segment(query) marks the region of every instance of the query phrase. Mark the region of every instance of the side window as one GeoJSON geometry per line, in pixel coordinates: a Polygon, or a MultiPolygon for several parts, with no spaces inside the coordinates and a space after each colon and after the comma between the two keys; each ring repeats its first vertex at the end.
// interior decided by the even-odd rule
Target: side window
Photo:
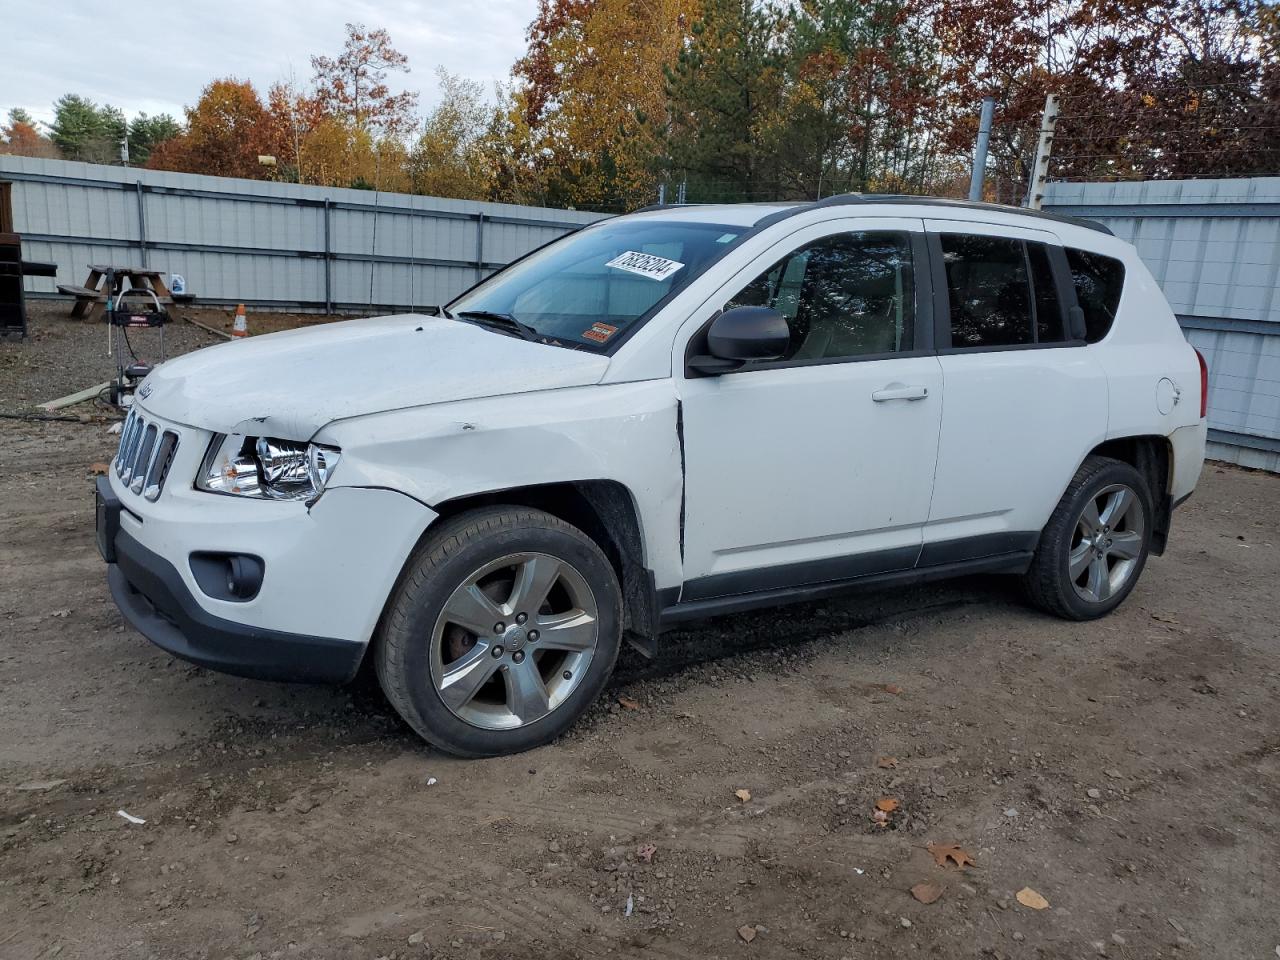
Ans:
{"type": "Polygon", "coordinates": [[[846,358],[909,351],[913,348],[915,294],[910,237],[906,232],[852,232],[824,238],[790,253],[750,283],[726,303],[726,308],[746,305],[769,306],[786,317],[792,336],[786,359],[795,362],[846,358]]]}
{"type": "Polygon", "coordinates": [[[951,345],[958,348],[987,349],[1001,346],[1062,343],[1066,338],[1063,311],[1048,247],[1042,243],[999,237],[942,233],[940,238],[947,281],[951,321],[951,345]]]}
{"type": "Polygon", "coordinates": [[[1084,311],[1087,332],[1086,339],[1089,343],[1097,342],[1107,335],[1115,318],[1123,287],[1125,270],[1122,263],[1116,259],[1099,254],[1068,248],[1066,252],[1079,305],[1084,311]]]}
{"type": "Polygon", "coordinates": [[[1002,237],[955,234],[941,234],[941,241],[950,305],[952,346],[959,348],[982,348],[1033,343],[1032,304],[1026,258],[1021,241],[1002,237]]]}
{"type": "Polygon", "coordinates": [[[1034,309],[1037,343],[1050,343],[1061,342],[1066,339],[1066,328],[1048,248],[1044,243],[1027,242],[1026,247],[1031,273],[1034,296],[1034,309]]]}

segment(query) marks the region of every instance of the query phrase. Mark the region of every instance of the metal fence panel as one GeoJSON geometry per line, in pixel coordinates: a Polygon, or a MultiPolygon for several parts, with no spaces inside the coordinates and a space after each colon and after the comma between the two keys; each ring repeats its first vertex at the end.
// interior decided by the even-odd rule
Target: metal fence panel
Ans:
{"type": "Polygon", "coordinates": [[[391,311],[444,302],[488,273],[536,247],[600,218],[600,214],[356,190],[222,178],[0,155],[0,180],[12,180],[15,228],[23,237],[26,257],[58,263],[57,278],[28,278],[27,289],[33,296],[53,295],[57,284],[83,284],[89,263],[139,264],[185,277],[188,290],[205,303],[247,303],[259,309],[391,311]]]}
{"type": "Polygon", "coordinates": [[[1047,210],[1100,220],[1118,236],[1133,243],[1163,289],[1190,342],[1204,355],[1210,371],[1209,412],[1211,457],[1280,473],[1280,177],[1222,180],[1159,181],[1128,183],[1057,183],[1049,185],[1044,204],[1047,210]]]}

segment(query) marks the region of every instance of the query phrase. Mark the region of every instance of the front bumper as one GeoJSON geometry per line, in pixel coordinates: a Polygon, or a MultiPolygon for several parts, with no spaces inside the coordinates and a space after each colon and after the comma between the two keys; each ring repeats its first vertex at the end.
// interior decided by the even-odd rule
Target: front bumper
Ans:
{"type": "Polygon", "coordinates": [[[117,532],[113,542],[115,562],[108,564],[108,582],[114,601],[130,624],[159,647],[180,658],[217,671],[257,679],[298,682],[344,683],[356,676],[366,645],[334,638],[302,635],[252,627],[211,615],[198,604],[174,566],[133,539],[127,532],[117,532]]]}
{"type": "Polygon", "coordinates": [[[98,545],[107,563],[112,596],[129,622],[149,639],[171,653],[210,668],[245,676],[289,681],[342,682],[353,677],[407,557],[437,514],[411,498],[389,489],[330,487],[313,503],[255,500],[196,491],[191,483],[210,438],[206,433],[153,419],[181,434],[169,477],[157,499],[148,500],[123,483],[114,466],[98,483],[98,545]],[[212,555],[239,555],[253,558],[258,567],[258,589],[234,596],[212,584],[200,558],[212,555]]]}

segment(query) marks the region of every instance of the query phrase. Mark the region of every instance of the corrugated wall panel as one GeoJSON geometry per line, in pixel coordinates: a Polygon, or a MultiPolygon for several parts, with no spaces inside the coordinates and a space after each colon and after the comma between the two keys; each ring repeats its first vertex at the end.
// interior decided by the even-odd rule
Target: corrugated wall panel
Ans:
{"type": "Polygon", "coordinates": [[[326,206],[328,200],[329,301],[374,310],[444,303],[482,275],[475,259],[481,251],[486,264],[501,265],[563,233],[602,218],[590,213],[355,190],[241,180],[0,155],[0,178],[14,180],[15,227],[24,235],[25,256],[58,263],[58,278],[28,278],[27,289],[35,294],[50,294],[58,283],[84,283],[90,262],[146,266],[185,277],[189,292],[209,302],[242,301],[264,307],[322,309],[326,298],[326,206]],[[482,251],[478,244],[479,215],[500,220],[484,222],[482,251]],[[146,251],[140,244],[139,196],[145,227],[146,251]],[[511,218],[538,221],[537,225],[502,222],[511,218]],[[447,261],[430,265],[410,260],[447,261]]]}
{"type": "Polygon", "coordinates": [[[1099,219],[1118,236],[1132,242],[1156,278],[1184,328],[1189,341],[1205,356],[1210,372],[1209,408],[1210,456],[1270,471],[1280,469],[1280,178],[1245,178],[1241,179],[1123,183],[1052,184],[1046,194],[1045,209],[1099,219]]]}

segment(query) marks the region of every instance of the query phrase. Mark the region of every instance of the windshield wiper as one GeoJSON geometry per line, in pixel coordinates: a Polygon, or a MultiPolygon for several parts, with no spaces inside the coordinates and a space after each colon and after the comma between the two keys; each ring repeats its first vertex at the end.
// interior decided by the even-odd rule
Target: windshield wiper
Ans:
{"type": "Polygon", "coordinates": [[[473,320],[484,326],[513,333],[531,342],[539,342],[539,335],[536,329],[518,320],[510,314],[484,310],[466,310],[453,314],[456,318],[466,320],[473,320]]]}

